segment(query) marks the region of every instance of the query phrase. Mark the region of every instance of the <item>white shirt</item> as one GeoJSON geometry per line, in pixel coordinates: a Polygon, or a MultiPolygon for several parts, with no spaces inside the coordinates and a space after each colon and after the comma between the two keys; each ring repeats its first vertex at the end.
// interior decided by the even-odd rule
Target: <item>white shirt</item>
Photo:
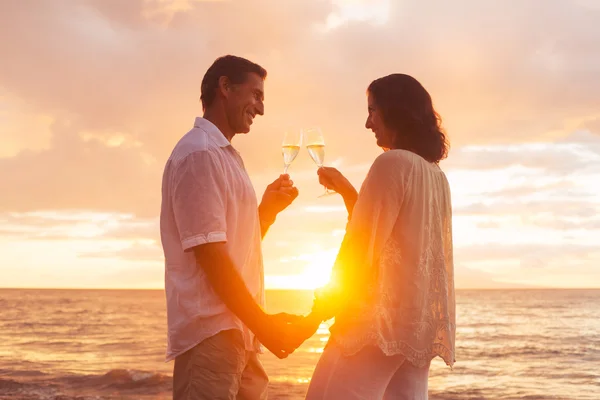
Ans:
{"type": "Polygon", "coordinates": [[[196,118],[194,128],[179,140],[165,166],[162,185],[162,200],[160,222],[161,239],[165,258],[165,288],[167,301],[168,341],[166,360],[171,360],[208,338],[223,330],[238,329],[242,332],[247,350],[258,351],[258,346],[251,331],[233,314],[215,293],[205,275],[201,265],[197,265],[192,247],[213,242],[226,242],[227,249],[235,267],[258,304],[264,307],[264,277],[261,247],[261,234],[256,195],[240,155],[214,124],[202,118],[196,118]]]}
{"type": "Polygon", "coordinates": [[[440,356],[451,366],[455,357],[455,308],[451,201],[449,185],[444,173],[436,164],[430,163],[414,153],[403,150],[391,150],[380,155],[375,161],[362,186],[334,268],[334,281],[343,282],[344,268],[354,268],[358,271],[356,298],[336,319],[336,324],[331,327],[333,340],[340,345],[346,355],[354,354],[366,345],[376,345],[387,355],[402,355],[415,366],[425,366],[434,356],[440,356]]]}

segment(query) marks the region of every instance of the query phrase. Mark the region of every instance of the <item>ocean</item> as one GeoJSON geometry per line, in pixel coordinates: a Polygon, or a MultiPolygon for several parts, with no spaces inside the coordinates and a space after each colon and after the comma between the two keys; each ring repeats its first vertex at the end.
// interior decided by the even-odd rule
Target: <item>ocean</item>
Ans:
{"type": "MultiPolygon", "coordinates": [[[[0,289],[0,400],[99,400],[103,399],[142,400],[170,400],[172,363],[165,363],[166,325],[164,292],[159,290],[66,290],[0,289]]],[[[434,360],[430,372],[430,399],[600,399],[600,290],[457,290],[457,311],[456,364],[452,370],[439,359],[434,360]]],[[[271,381],[269,399],[303,399],[314,367],[328,338],[328,327],[324,324],[316,334],[287,359],[279,360],[267,352],[262,359],[271,381]]],[[[312,293],[304,291],[267,291],[267,308],[271,312],[307,313],[310,307],[312,293]]]]}

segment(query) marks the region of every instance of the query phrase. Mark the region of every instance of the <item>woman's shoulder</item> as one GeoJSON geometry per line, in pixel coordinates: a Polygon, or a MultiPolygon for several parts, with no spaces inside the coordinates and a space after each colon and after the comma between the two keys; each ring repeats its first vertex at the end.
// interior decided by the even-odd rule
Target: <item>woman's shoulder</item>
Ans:
{"type": "Polygon", "coordinates": [[[375,160],[373,164],[373,168],[398,167],[409,167],[415,164],[418,160],[419,156],[409,151],[400,149],[395,149],[393,150],[389,150],[379,155],[375,160]]]}
{"type": "Polygon", "coordinates": [[[395,165],[404,167],[404,169],[412,169],[416,167],[421,170],[429,170],[433,172],[443,172],[437,163],[433,163],[426,160],[422,157],[414,152],[402,149],[396,149],[392,150],[388,150],[377,157],[373,165],[390,166],[395,165]]]}
{"type": "Polygon", "coordinates": [[[368,175],[372,177],[372,179],[383,179],[389,183],[391,179],[397,182],[406,181],[411,174],[412,174],[415,161],[410,152],[403,150],[390,150],[381,154],[376,158],[371,167],[368,175]]]}

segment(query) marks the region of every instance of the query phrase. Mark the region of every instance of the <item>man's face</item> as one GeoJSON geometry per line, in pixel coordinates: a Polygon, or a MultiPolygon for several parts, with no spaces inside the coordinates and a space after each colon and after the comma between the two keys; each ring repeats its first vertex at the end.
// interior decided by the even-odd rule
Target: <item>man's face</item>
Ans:
{"type": "Polygon", "coordinates": [[[226,103],[227,111],[227,116],[229,124],[235,133],[248,133],[251,125],[256,114],[264,115],[264,81],[260,76],[254,73],[249,73],[245,82],[240,84],[233,84],[226,103]]]}

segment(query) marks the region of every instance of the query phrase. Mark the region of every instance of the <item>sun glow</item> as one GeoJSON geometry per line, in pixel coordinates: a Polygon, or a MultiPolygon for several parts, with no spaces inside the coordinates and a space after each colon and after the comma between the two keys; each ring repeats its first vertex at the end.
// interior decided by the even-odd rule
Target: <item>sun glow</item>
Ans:
{"type": "Polygon", "coordinates": [[[326,285],[329,279],[334,260],[337,254],[337,248],[328,250],[320,251],[291,258],[279,260],[283,263],[294,261],[302,261],[306,262],[304,270],[301,274],[289,275],[269,275],[265,277],[266,287],[270,289],[303,289],[312,290],[326,285]]]}

